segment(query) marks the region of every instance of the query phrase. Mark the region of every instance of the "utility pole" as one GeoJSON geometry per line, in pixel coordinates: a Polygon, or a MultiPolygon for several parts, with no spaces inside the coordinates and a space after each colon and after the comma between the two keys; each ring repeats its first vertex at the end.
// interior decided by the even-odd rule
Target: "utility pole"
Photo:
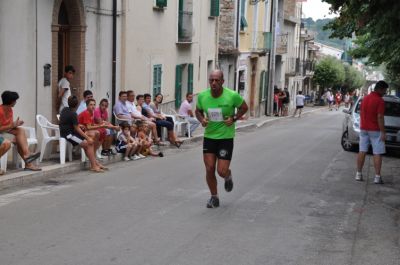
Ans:
{"type": "Polygon", "coordinates": [[[275,81],[275,70],[276,42],[276,26],[277,20],[278,4],[278,0],[271,0],[271,21],[270,25],[271,37],[271,47],[269,57],[269,68],[268,89],[267,98],[265,102],[265,115],[273,115],[273,107],[274,93],[273,89],[275,81]]]}

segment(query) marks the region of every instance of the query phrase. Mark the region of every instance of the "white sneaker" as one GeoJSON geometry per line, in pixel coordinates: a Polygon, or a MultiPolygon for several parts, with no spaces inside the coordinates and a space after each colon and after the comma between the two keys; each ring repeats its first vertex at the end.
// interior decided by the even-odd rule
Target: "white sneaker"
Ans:
{"type": "Polygon", "coordinates": [[[147,157],[141,154],[137,155],[141,158],[145,158],[147,157]]]}
{"type": "Polygon", "coordinates": [[[357,172],[356,175],[355,180],[359,181],[363,181],[363,177],[361,172],[357,172]]]}
{"type": "Polygon", "coordinates": [[[141,158],[139,156],[135,154],[134,156],[133,154],[133,160],[137,160],[141,158]]]}
{"type": "Polygon", "coordinates": [[[381,176],[375,175],[374,179],[374,183],[377,184],[383,184],[383,180],[382,180],[381,176]]]}
{"type": "Polygon", "coordinates": [[[126,161],[130,161],[131,159],[129,157],[125,156],[124,159],[126,161]]]}

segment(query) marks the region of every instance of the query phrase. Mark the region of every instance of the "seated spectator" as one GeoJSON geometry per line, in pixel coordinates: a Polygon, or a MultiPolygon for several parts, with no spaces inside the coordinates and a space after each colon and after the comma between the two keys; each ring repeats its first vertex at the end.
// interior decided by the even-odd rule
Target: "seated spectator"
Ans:
{"type": "Polygon", "coordinates": [[[141,153],[141,155],[146,156],[150,155],[153,156],[163,157],[163,153],[161,152],[156,152],[152,150],[152,147],[153,143],[149,135],[150,134],[150,130],[147,124],[145,123],[140,122],[138,125],[138,130],[137,134],[138,138],[139,139],[142,146],[141,153]]]}
{"type": "Polygon", "coordinates": [[[93,99],[89,99],[86,103],[87,105],[87,109],[80,114],[78,116],[78,123],[81,125],[83,129],[89,136],[93,138],[94,142],[95,152],[101,146],[104,141],[106,137],[106,129],[111,129],[116,127],[109,123],[97,124],[95,124],[94,119],[94,112],[96,105],[96,101],[93,99]]]}
{"type": "MultiPolygon", "coordinates": [[[[7,153],[7,152],[11,147],[11,142],[9,140],[5,139],[0,135],[0,158],[7,153]]],[[[0,169],[0,175],[3,175],[4,173],[5,172],[0,169]]]]}
{"type": "Polygon", "coordinates": [[[134,120],[138,121],[142,121],[146,123],[150,128],[153,134],[154,142],[158,145],[160,140],[158,137],[157,127],[155,123],[155,119],[146,117],[146,116],[141,113],[137,108],[134,102],[135,98],[135,94],[132,90],[128,90],[127,93],[127,97],[128,99],[127,104],[130,110],[131,115],[134,120]]]}
{"type": "MultiPolygon", "coordinates": [[[[179,110],[179,115],[186,118],[189,122],[190,124],[190,135],[194,134],[193,133],[197,128],[200,124],[200,123],[194,116],[191,103],[193,102],[193,93],[190,93],[190,92],[186,94],[186,100],[182,102],[182,103],[179,110]]],[[[188,133],[186,133],[186,136],[188,136],[188,133]]]]}
{"type": "Polygon", "coordinates": [[[17,147],[18,152],[21,157],[25,162],[25,170],[36,171],[42,170],[31,163],[40,157],[40,152],[35,153],[31,154],[29,150],[28,145],[26,134],[24,129],[20,127],[25,123],[18,117],[14,121],[13,112],[13,107],[15,106],[19,96],[17,92],[9,91],[4,91],[1,95],[2,100],[3,104],[0,107],[0,133],[4,133],[12,135],[13,138],[12,141],[17,147]]]}
{"type": "Polygon", "coordinates": [[[161,105],[163,98],[162,94],[158,94],[155,96],[153,104],[151,104],[151,95],[149,94],[145,94],[144,97],[144,102],[141,109],[145,109],[146,113],[147,113],[148,117],[155,118],[156,120],[156,124],[158,128],[159,135],[161,135],[161,127],[163,127],[167,128],[168,134],[168,139],[172,145],[174,145],[178,148],[180,147],[183,142],[184,141],[179,140],[176,135],[174,131],[174,125],[173,121],[170,117],[166,117],[162,112],[161,109],[161,105]]]}
{"type": "Polygon", "coordinates": [[[87,100],[92,99],[93,99],[93,93],[89,90],[85,90],[83,93],[83,99],[80,103],[77,110],[76,111],[78,115],[80,114],[87,109],[87,105],[86,104],[87,100]]]}
{"type": "Polygon", "coordinates": [[[97,173],[102,172],[107,168],[99,163],[96,159],[95,155],[94,140],[88,134],[83,131],[79,125],[78,120],[78,116],[75,111],[78,104],[78,100],[76,96],[71,96],[68,100],[69,107],[64,108],[61,112],[60,117],[60,121],[59,125],[60,129],[60,136],[64,138],[68,141],[74,146],[78,145],[84,149],[86,155],[89,159],[91,165],[90,170],[97,173]]]}
{"type": "Polygon", "coordinates": [[[100,125],[107,126],[107,128],[101,128],[98,130],[104,130],[105,136],[105,138],[102,144],[102,150],[101,155],[106,156],[113,155],[117,154],[111,148],[112,142],[113,144],[114,137],[116,133],[114,132],[120,130],[120,126],[115,126],[109,122],[108,113],[108,108],[109,104],[108,100],[104,98],[100,102],[99,106],[94,110],[94,124],[96,125],[100,125]]]}
{"type": "Polygon", "coordinates": [[[121,131],[117,136],[118,141],[116,147],[116,148],[119,154],[120,153],[124,154],[124,159],[125,161],[136,160],[142,158],[138,155],[141,148],[138,141],[131,136],[131,129],[129,123],[125,122],[120,123],[121,131]]]}
{"type": "Polygon", "coordinates": [[[70,81],[73,79],[73,74],[74,76],[75,71],[74,67],[71,65],[66,65],[64,71],[64,77],[59,81],[58,86],[58,92],[57,107],[59,110],[59,114],[64,107],[68,107],[68,99],[71,95],[70,81]]]}
{"type": "Polygon", "coordinates": [[[114,113],[118,118],[127,120],[132,121],[132,118],[129,107],[127,103],[127,92],[125,91],[120,91],[119,94],[119,98],[113,108],[113,111],[114,113]]]}

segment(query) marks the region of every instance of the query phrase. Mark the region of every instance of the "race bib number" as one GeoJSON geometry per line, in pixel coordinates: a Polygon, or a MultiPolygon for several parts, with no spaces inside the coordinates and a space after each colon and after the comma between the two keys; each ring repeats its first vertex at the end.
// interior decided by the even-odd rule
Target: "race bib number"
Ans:
{"type": "Polygon", "coordinates": [[[223,121],[222,109],[220,108],[211,108],[209,109],[208,110],[208,117],[210,121],[213,121],[218,122],[223,121]]]}

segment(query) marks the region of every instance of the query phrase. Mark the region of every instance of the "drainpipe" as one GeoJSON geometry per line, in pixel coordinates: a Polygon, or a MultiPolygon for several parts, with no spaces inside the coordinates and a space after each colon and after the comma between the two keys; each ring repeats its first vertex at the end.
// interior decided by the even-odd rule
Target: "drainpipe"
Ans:
{"type": "Polygon", "coordinates": [[[277,20],[278,4],[278,0],[271,0],[271,19],[270,23],[271,41],[271,47],[268,61],[269,65],[269,74],[268,91],[267,98],[265,102],[265,114],[266,116],[271,115],[273,115],[274,91],[273,91],[275,79],[275,70],[276,42],[276,26],[277,20]]]}
{"type": "MultiPolygon", "coordinates": [[[[115,106],[116,96],[116,52],[117,46],[116,48],[117,28],[117,0],[113,0],[112,19],[112,95],[111,102],[112,102],[111,106],[115,106]]],[[[115,118],[113,114],[112,116],[112,121],[113,125],[115,122],[115,118]]]]}
{"type": "MultiPolygon", "coordinates": [[[[36,72],[35,77],[35,85],[36,89],[35,96],[35,103],[36,101],[35,108],[35,118],[38,113],[38,69],[39,71],[38,66],[38,1],[36,0],[35,3],[35,40],[36,44],[35,55],[35,68],[36,72]]],[[[37,125],[36,117],[34,120],[35,124],[35,129],[37,125]]]]}

